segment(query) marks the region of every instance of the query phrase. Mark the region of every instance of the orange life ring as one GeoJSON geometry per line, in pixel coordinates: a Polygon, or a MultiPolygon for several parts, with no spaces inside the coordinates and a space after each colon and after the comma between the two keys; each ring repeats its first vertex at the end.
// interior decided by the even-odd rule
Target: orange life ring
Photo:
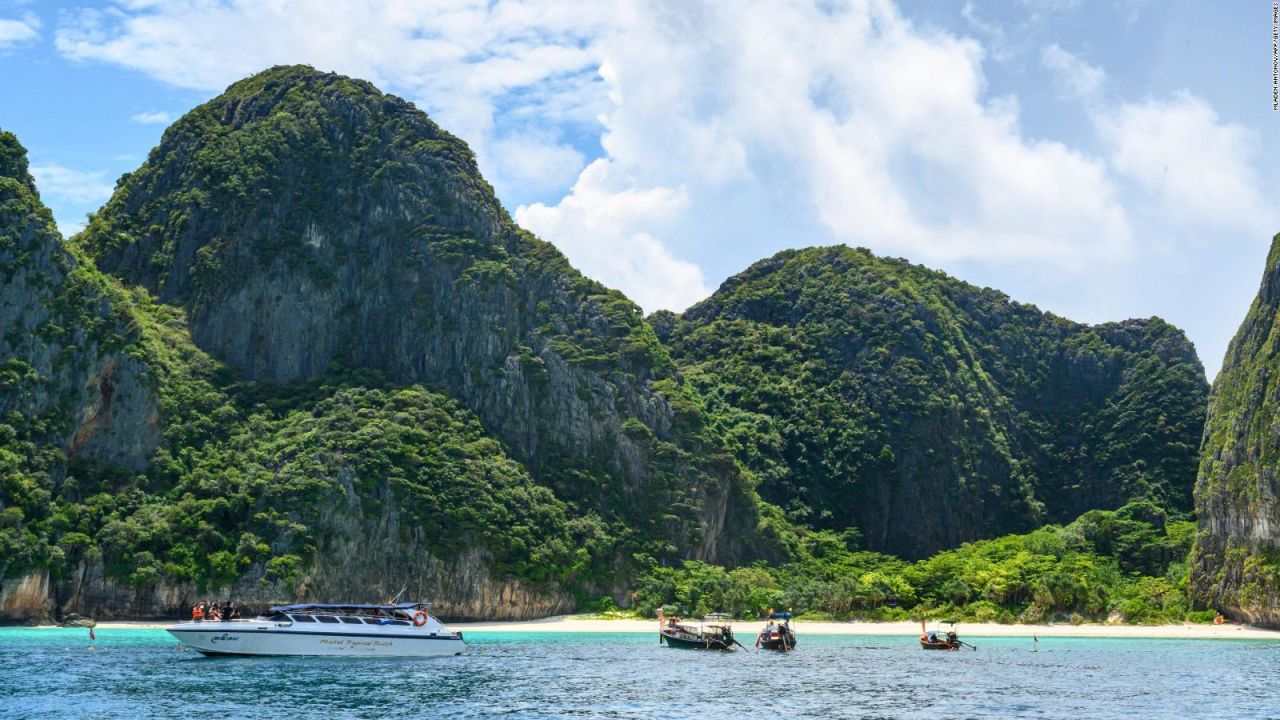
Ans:
{"type": "Polygon", "coordinates": [[[421,627],[427,623],[428,615],[423,611],[419,610],[414,614],[413,623],[415,627],[421,627]]]}

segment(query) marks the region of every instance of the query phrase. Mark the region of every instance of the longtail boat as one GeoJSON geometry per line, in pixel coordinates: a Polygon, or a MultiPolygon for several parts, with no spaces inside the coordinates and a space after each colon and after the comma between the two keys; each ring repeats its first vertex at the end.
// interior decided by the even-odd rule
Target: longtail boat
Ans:
{"type": "Polygon", "coordinates": [[[793,617],[791,612],[779,612],[768,615],[769,624],[761,630],[756,642],[756,647],[768,650],[787,652],[793,650],[796,645],[796,637],[793,629],[790,624],[793,617]]]}
{"type": "Polygon", "coordinates": [[[706,615],[695,625],[675,616],[665,617],[661,608],[659,612],[660,638],[659,643],[674,648],[732,651],[735,645],[741,646],[733,637],[729,615],[720,613],[706,615]]]}
{"type": "Polygon", "coordinates": [[[976,650],[974,646],[959,640],[955,627],[955,623],[951,621],[941,621],[941,624],[951,625],[951,629],[945,632],[938,630],[927,630],[925,621],[921,620],[921,634],[919,638],[922,649],[931,650],[960,650],[963,645],[976,650]]]}

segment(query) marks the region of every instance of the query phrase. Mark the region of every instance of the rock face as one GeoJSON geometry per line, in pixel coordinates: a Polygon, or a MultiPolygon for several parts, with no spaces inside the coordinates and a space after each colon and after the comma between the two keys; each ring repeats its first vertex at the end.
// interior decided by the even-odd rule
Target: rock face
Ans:
{"type": "Polygon", "coordinates": [[[1191,561],[1190,576],[1192,601],[1201,606],[1214,608],[1236,619],[1271,627],[1280,627],[1280,475],[1276,472],[1280,464],[1280,397],[1276,390],[1280,377],[1280,323],[1276,314],[1280,305],[1280,234],[1274,238],[1259,293],[1230,345],[1210,396],[1196,489],[1196,509],[1200,526],[1191,561]]]}
{"type": "Polygon", "coordinates": [[[48,611],[49,573],[28,573],[47,564],[51,552],[43,526],[72,466],[105,465],[124,472],[143,470],[160,440],[159,411],[142,336],[126,293],[63,246],[52,217],[41,202],[28,171],[25,151],[12,134],[0,131],[0,621],[24,621],[48,611]]]}
{"type": "Polygon", "coordinates": [[[678,317],[663,313],[650,318],[686,374],[731,428],[726,432],[741,461],[761,475],[760,494],[799,522],[830,529],[859,528],[866,548],[920,558],[968,540],[1033,529],[1046,522],[1067,522],[1089,509],[1113,509],[1133,500],[1151,500],[1170,509],[1189,510],[1207,386],[1200,362],[1182,332],[1156,318],[1088,326],[1070,322],[919,266],[842,246],[783,252],[726,281],[713,296],[678,317]]]}
{"type": "Polygon", "coordinates": [[[634,304],[576,272],[554,248],[517,229],[478,173],[471,152],[412,106],[359,81],[291,66],[248,78],[176,122],[142,168],[122,178],[113,197],[69,248],[62,246],[11,135],[3,138],[0,346],[0,461],[8,472],[0,489],[0,622],[78,613],[100,617],[173,615],[197,599],[233,596],[242,602],[378,600],[406,588],[451,617],[536,617],[612,593],[618,601],[638,558],[729,561],[757,555],[755,494],[702,416],[698,402],[634,304]]]}
{"type": "Polygon", "coordinates": [[[160,439],[156,400],[143,381],[145,366],[137,357],[138,332],[131,326],[128,302],[97,273],[64,248],[49,211],[42,205],[28,170],[25,151],[12,134],[0,130],[0,268],[3,272],[0,295],[0,417],[8,418],[14,433],[34,442],[48,442],[72,457],[108,462],[135,470],[143,468],[160,439]]]}
{"type": "Polygon", "coordinates": [[[376,369],[397,382],[421,383],[462,400],[534,475],[576,508],[620,520],[643,536],[663,539],[680,555],[728,561],[748,552],[731,530],[754,528],[754,506],[732,463],[708,436],[667,355],[633,303],[577,273],[555,249],[518,229],[478,173],[470,150],[409,104],[366,83],[301,67],[280,67],[240,82],[174,124],[142,168],[121,180],[115,195],[76,240],[102,269],[187,310],[194,343],[250,379],[284,383],[325,373],[333,366],[376,369]],[[677,523],[668,521],[672,507],[684,508],[677,523]]]}

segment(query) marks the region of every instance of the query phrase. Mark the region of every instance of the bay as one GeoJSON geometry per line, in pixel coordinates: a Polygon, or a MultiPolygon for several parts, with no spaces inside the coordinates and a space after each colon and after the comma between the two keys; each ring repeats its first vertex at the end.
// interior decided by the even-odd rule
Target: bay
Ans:
{"type": "Polygon", "coordinates": [[[85,629],[4,628],[0,630],[0,716],[18,718],[254,718],[297,717],[352,718],[793,718],[1051,718],[1144,717],[1263,718],[1280,716],[1280,642],[1251,641],[1055,638],[1042,640],[1035,654],[1029,638],[964,638],[978,645],[978,651],[930,652],[920,650],[913,636],[800,636],[801,648],[787,655],[758,652],[712,653],[661,648],[652,634],[468,633],[465,656],[428,659],[326,658],[207,658],[181,650],[164,630],[103,628],[91,642],[85,629]]]}

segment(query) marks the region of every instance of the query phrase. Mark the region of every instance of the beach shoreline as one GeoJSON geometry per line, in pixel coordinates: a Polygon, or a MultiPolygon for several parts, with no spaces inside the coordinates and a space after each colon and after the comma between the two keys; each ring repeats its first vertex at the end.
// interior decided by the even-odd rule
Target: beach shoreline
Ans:
{"type": "MultiPolygon", "coordinates": [[[[1225,639],[1280,640],[1280,631],[1234,624],[1214,625],[1207,624],[1145,625],[1063,624],[1040,625],[982,623],[957,623],[957,628],[963,637],[1044,637],[1183,639],[1225,639]]],[[[607,619],[584,616],[555,616],[531,621],[492,621],[448,623],[450,628],[465,632],[528,633],[657,633],[657,621],[650,619],[607,619]]],[[[919,622],[855,622],[807,621],[795,620],[796,633],[809,635],[854,636],[870,636],[919,635],[919,622]]],[[[164,629],[175,622],[151,621],[103,621],[96,625],[96,630],[129,629],[164,629]]],[[[733,628],[741,636],[754,636],[765,620],[733,620],[733,628]]],[[[59,626],[47,625],[36,627],[55,628],[59,626]]]]}

